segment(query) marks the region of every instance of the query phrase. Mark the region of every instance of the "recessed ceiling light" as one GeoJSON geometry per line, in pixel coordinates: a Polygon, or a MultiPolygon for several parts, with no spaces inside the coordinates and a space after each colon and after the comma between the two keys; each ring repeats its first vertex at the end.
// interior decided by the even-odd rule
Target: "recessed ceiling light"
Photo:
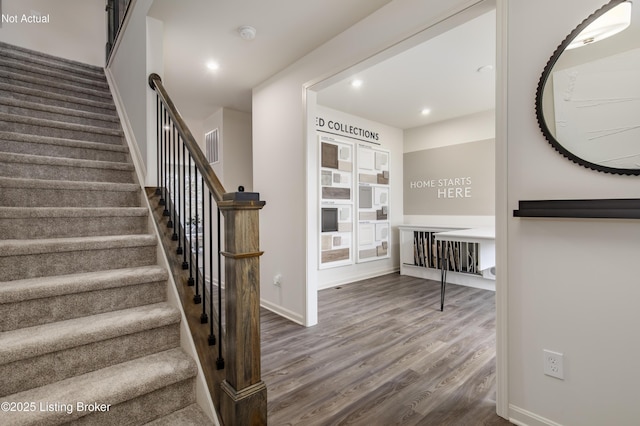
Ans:
{"type": "Polygon", "coordinates": [[[480,67],[475,70],[479,73],[488,73],[492,71],[493,71],[494,68],[493,65],[485,65],[480,67]]]}
{"type": "Polygon", "coordinates": [[[214,71],[218,70],[220,66],[219,65],[217,62],[213,61],[208,61],[206,65],[209,70],[214,71]]]}
{"type": "Polygon", "coordinates": [[[431,112],[431,110],[429,108],[425,108],[421,110],[421,114],[427,116],[425,115],[429,115],[431,112]]]}
{"type": "Polygon", "coordinates": [[[361,87],[363,83],[363,81],[359,79],[356,79],[352,81],[351,84],[352,87],[357,88],[361,87]]]}

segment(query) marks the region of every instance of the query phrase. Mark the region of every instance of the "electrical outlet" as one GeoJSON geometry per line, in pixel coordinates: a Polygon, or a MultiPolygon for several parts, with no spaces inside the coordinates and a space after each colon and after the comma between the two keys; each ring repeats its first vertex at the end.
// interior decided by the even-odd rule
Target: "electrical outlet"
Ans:
{"type": "Polygon", "coordinates": [[[282,275],[280,274],[278,274],[274,276],[273,281],[273,285],[279,287],[281,286],[282,279],[282,275]]]}
{"type": "Polygon", "coordinates": [[[544,364],[544,374],[560,379],[564,380],[563,363],[563,354],[548,350],[543,350],[544,364]]]}

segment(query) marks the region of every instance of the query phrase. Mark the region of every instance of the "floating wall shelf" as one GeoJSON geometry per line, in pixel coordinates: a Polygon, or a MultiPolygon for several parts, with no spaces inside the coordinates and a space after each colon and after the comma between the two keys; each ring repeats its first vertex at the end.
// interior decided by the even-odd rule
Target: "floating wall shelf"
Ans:
{"type": "Polygon", "coordinates": [[[514,217],[567,218],[598,218],[621,219],[640,219],[640,199],[585,199],[583,200],[543,200],[519,201],[519,209],[514,211],[514,217]]]}

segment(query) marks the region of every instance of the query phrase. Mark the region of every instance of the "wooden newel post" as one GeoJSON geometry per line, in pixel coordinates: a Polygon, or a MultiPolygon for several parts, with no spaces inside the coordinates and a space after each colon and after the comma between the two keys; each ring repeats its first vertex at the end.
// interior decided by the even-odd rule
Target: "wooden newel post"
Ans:
{"type": "Polygon", "coordinates": [[[225,250],[222,254],[225,258],[225,291],[226,337],[226,377],[222,384],[221,407],[221,415],[225,426],[267,425],[267,388],[261,377],[260,322],[260,282],[259,257],[263,254],[259,249],[259,211],[266,203],[260,200],[258,193],[235,192],[224,194],[223,201],[218,204],[225,221],[225,250]]]}

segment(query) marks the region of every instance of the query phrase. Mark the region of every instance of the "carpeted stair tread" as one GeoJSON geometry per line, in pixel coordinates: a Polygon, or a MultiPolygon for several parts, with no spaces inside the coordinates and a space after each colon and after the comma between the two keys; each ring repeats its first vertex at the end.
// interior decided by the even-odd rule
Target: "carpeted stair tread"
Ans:
{"type": "Polygon", "coordinates": [[[0,188],[40,189],[54,190],[55,189],[65,189],[79,191],[85,190],[94,191],[111,191],[124,192],[139,191],[139,186],[135,184],[121,183],[97,182],[63,181],[65,180],[50,180],[32,179],[0,177],[0,188]]]}
{"type": "Polygon", "coordinates": [[[58,424],[75,420],[92,413],[76,410],[76,402],[111,404],[111,410],[115,411],[117,405],[168,386],[193,378],[197,370],[194,362],[180,349],[172,349],[105,368],[44,386],[4,397],[3,400],[9,402],[27,401],[42,402],[53,402],[73,404],[73,411],[70,415],[65,411],[50,411],[38,410],[26,413],[22,412],[18,413],[13,412],[5,413],[5,421],[10,425],[58,424]]]}
{"type": "Polygon", "coordinates": [[[0,219],[25,218],[39,219],[43,218],[56,217],[75,219],[90,217],[107,217],[114,216],[137,217],[146,217],[148,213],[147,209],[143,207],[100,208],[86,207],[0,207],[0,219]]]}
{"type": "Polygon", "coordinates": [[[36,51],[5,43],[0,41],[0,52],[2,52],[2,56],[24,62],[27,62],[35,66],[39,66],[57,69],[94,78],[100,78],[104,79],[104,69],[98,66],[84,63],[69,59],[57,57],[41,52],[36,51]]]}
{"type": "Polygon", "coordinates": [[[0,152],[0,163],[4,162],[9,163],[20,163],[43,166],[74,167],[78,168],[112,170],[133,172],[135,170],[133,164],[121,162],[113,162],[78,159],[72,159],[56,157],[50,157],[41,155],[19,154],[0,152]]]}
{"type": "Polygon", "coordinates": [[[100,250],[120,248],[155,246],[157,242],[155,236],[148,234],[139,235],[87,237],[65,238],[59,238],[32,240],[0,240],[0,257],[19,256],[48,253],[54,252],[58,253],[67,252],[79,252],[91,250],[100,250]]]}
{"type": "MultiPolygon", "coordinates": [[[[49,105],[7,97],[0,96],[0,106],[4,105],[6,107],[16,109],[25,110],[26,114],[25,113],[6,111],[4,112],[19,115],[27,115],[33,118],[34,111],[49,114],[56,115],[66,119],[91,120],[95,123],[101,123],[101,125],[119,128],[120,124],[119,117],[115,114],[104,114],[89,112],[79,109],[75,109],[49,105]]],[[[99,124],[94,125],[99,127],[99,124]]]]}
{"type": "Polygon", "coordinates": [[[103,89],[87,88],[75,85],[71,83],[63,83],[42,77],[42,78],[24,75],[4,69],[0,69],[0,78],[6,82],[18,86],[25,86],[35,88],[42,90],[51,90],[58,93],[66,93],[73,94],[72,96],[88,98],[104,102],[111,100],[111,95],[108,89],[103,89]]]}
{"type": "Polygon", "coordinates": [[[148,231],[148,212],[146,208],[138,207],[0,207],[0,234],[6,239],[33,239],[96,236],[101,235],[123,235],[140,234],[148,231]]]}
{"type": "Polygon", "coordinates": [[[0,270],[4,270],[6,276],[2,278],[7,281],[48,276],[67,275],[72,274],[152,265],[157,263],[157,242],[154,235],[118,235],[110,236],[17,240],[0,240],[0,270]]]}
{"type": "Polygon", "coordinates": [[[27,300],[40,299],[76,293],[95,291],[101,289],[125,287],[147,282],[164,281],[169,277],[166,270],[156,265],[138,267],[67,275],[32,278],[12,281],[0,282],[0,304],[23,302],[27,300]]]}
{"type": "Polygon", "coordinates": [[[79,140],[27,134],[0,131],[0,151],[39,155],[48,155],[62,157],[85,159],[94,159],[99,161],[103,158],[120,159],[120,162],[127,162],[128,148],[124,145],[119,145],[95,142],[88,142],[79,140]]]}
{"type": "Polygon", "coordinates": [[[126,268],[37,278],[28,278],[11,281],[0,282],[0,332],[19,329],[109,312],[162,302],[166,300],[167,272],[155,265],[126,268]]]}
{"type": "Polygon", "coordinates": [[[69,206],[88,207],[140,207],[140,185],[125,183],[94,182],[82,181],[30,179],[20,178],[9,178],[0,176],[0,192],[3,196],[3,205],[10,207],[65,207],[69,206]]]}
{"type": "Polygon", "coordinates": [[[53,128],[86,133],[96,134],[100,134],[118,137],[123,137],[123,132],[119,129],[114,129],[103,127],[94,126],[70,123],[53,120],[42,119],[18,115],[3,113],[0,112],[0,121],[5,122],[12,122],[40,127],[53,128]]]}
{"type": "Polygon", "coordinates": [[[144,425],[145,426],[211,426],[214,424],[205,414],[197,404],[192,404],[182,409],[174,412],[166,416],[162,417],[144,425]]]}
{"type": "Polygon", "coordinates": [[[4,93],[4,97],[8,97],[20,99],[26,98],[50,105],[55,105],[73,109],[89,109],[94,112],[111,113],[116,113],[115,105],[107,99],[98,101],[99,100],[88,99],[80,97],[51,92],[33,88],[0,82],[0,93],[4,93]]]}
{"type": "Polygon", "coordinates": [[[128,183],[134,183],[134,166],[128,163],[116,162],[110,162],[76,159],[67,159],[63,157],[53,157],[41,155],[17,154],[0,152],[0,176],[37,179],[44,180],[53,179],[57,180],[99,182],[128,183]]]}
{"type": "Polygon", "coordinates": [[[102,340],[106,340],[119,336],[136,333],[146,329],[155,328],[180,322],[180,312],[165,302],[99,314],[4,332],[0,337],[0,361],[4,364],[43,355],[47,353],[56,352],[78,346],[85,345],[102,340]]]}
{"type": "Polygon", "coordinates": [[[66,72],[49,67],[27,62],[14,60],[5,56],[0,56],[0,67],[15,73],[24,74],[28,74],[35,73],[35,77],[42,78],[55,79],[59,81],[63,81],[69,84],[74,84],[81,85],[88,88],[93,88],[97,90],[109,90],[107,82],[103,79],[85,78],[79,75],[70,75],[68,71],[66,72]]]}

